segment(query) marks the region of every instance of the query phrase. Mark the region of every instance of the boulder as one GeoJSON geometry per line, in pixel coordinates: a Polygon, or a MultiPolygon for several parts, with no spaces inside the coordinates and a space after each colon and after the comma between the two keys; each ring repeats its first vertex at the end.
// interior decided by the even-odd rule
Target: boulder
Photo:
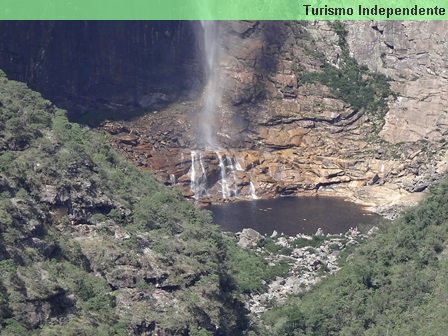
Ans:
{"type": "Polygon", "coordinates": [[[264,238],[259,232],[250,228],[246,228],[242,230],[242,231],[239,238],[238,245],[243,248],[247,248],[254,247],[264,238]]]}

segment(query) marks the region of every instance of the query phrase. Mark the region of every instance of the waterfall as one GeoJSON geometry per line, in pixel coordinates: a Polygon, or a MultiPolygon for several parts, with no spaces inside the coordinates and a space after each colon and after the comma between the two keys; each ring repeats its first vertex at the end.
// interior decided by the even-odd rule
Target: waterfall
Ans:
{"type": "Polygon", "coordinates": [[[181,152],[181,162],[180,167],[183,168],[184,164],[185,156],[184,158],[184,154],[185,153],[181,152]]]}
{"type": "Polygon", "coordinates": [[[232,176],[233,180],[233,185],[232,196],[236,197],[237,195],[238,197],[237,181],[235,171],[234,158],[230,158],[230,172],[232,176]]]}
{"type": "Polygon", "coordinates": [[[199,132],[199,138],[202,145],[206,147],[217,147],[216,140],[214,137],[214,132],[213,127],[216,123],[216,114],[221,98],[221,93],[219,63],[218,24],[214,21],[201,21],[201,25],[203,29],[203,40],[204,54],[206,66],[205,68],[206,82],[203,105],[200,115],[199,123],[200,127],[199,132]]]}
{"type": "MultiPolygon", "coordinates": [[[[218,164],[220,171],[220,178],[218,182],[223,200],[233,197],[238,197],[238,178],[236,172],[239,171],[244,171],[235,156],[229,157],[227,153],[225,157],[218,149],[214,151],[218,159],[218,164]]],[[[206,161],[204,162],[203,152],[193,150],[191,153],[191,167],[189,171],[190,183],[190,189],[195,200],[199,200],[201,197],[209,196],[207,181],[206,161]]],[[[255,186],[249,177],[249,182],[250,198],[254,200],[258,199],[255,186]]],[[[169,176],[171,184],[176,184],[176,178],[173,174],[169,176]]]]}
{"type": "Polygon", "coordinates": [[[201,170],[202,175],[204,175],[205,177],[206,174],[204,166],[203,161],[202,153],[199,153],[199,159],[201,170]]]}
{"type": "Polygon", "coordinates": [[[234,157],[235,161],[235,167],[237,171],[244,171],[244,170],[236,157],[234,157]]]}
{"type": "Polygon", "coordinates": [[[191,151],[191,159],[190,178],[190,190],[192,191],[193,195],[194,198],[197,199],[196,188],[196,176],[195,163],[196,153],[195,151],[191,151]]]}
{"type": "Polygon", "coordinates": [[[170,184],[173,185],[176,183],[176,178],[174,174],[170,174],[170,184]]]}
{"type": "Polygon", "coordinates": [[[252,181],[250,181],[250,191],[251,197],[253,200],[257,200],[258,199],[258,195],[257,197],[255,187],[252,181]]]}
{"type": "Polygon", "coordinates": [[[215,151],[216,154],[218,158],[219,162],[220,171],[221,179],[220,184],[221,182],[221,189],[222,197],[225,199],[227,199],[230,195],[227,180],[226,168],[222,157],[219,151],[215,151]]]}
{"type": "Polygon", "coordinates": [[[199,153],[199,161],[201,169],[201,184],[200,184],[202,188],[201,191],[202,194],[206,194],[208,197],[207,184],[207,176],[206,171],[204,167],[203,158],[202,153],[199,153]]]}
{"type": "Polygon", "coordinates": [[[197,201],[201,197],[207,194],[207,178],[206,171],[204,167],[202,153],[198,153],[195,151],[191,151],[191,166],[189,174],[190,176],[190,189],[194,196],[193,196],[197,201]],[[197,171],[197,164],[200,168],[200,172],[197,171]]]}

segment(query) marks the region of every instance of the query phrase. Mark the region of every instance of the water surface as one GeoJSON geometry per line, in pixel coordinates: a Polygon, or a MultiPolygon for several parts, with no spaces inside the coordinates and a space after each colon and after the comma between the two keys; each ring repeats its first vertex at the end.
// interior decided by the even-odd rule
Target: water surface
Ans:
{"type": "Polygon", "coordinates": [[[330,197],[315,196],[311,197],[284,197],[275,199],[246,201],[208,206],[207,209],[212,211],[215,223],[219,224],[225,231],[237,232],[245,228],[252,228],[263,234],[270,234],[275,230],[279,233],[283,233],[287,235],[294,235],[298,233],[313,234],[320,228],[326,233],[336,234],[345,232],[351,227],[357,226],[361,229],[365,229],[380,221],[382,217],[364,210],[361,206],[338,197],[330,197]]]}

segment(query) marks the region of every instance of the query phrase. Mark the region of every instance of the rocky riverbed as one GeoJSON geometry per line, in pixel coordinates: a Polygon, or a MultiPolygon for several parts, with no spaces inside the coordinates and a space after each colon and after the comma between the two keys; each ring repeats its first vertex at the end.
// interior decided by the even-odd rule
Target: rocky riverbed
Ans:
{"type": "Polygon", "coordinates": [[[326,234],[320,229],[313,235],[298,234],[294,236],[286,236],[275,231],[269,236],[262,235],[253,229],[244,229],[236,235],[239,245],[243,248],[250,249],[267,260],[272,265],[285,262],[289,265],[289,271],[287,277],[278,277],[273,281],[267,284],[267,289],[264,293],[254,294],[247,297],[246,306],[254,318],[258,316],[271,307],[285,303],[288,296],[309,290],[326,276],[336,273],[339,269],[339,256],[349,248],[357,245],[362,241],[373,235],[378,231],[378,227],[374,226],[366,234],[362,233],[356,228],[352,228],[345,233],[337,235],[326,234]]]}

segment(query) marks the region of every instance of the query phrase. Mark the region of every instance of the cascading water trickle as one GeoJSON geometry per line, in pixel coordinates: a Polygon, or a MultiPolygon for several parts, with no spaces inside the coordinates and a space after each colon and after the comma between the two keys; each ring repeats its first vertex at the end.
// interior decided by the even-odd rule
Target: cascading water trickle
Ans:
{"type": "Polygon", "coordinates": [[[222,156],[218,151],[215,152],[217,156],[218,157],[220,170],[221,180],[220,179],[222,197],[223,199],[227,199],[230,195],[227,179],[226,169],[222,156]]]}
{"type": "Polygon", "coordinates": [[[195,151],[191,151],[191,167],[189,172],[190,180],[190,188],[193,194],[193,196],[196,200],[205,195],[207,195],[207,176],[203,161],[202,153],[198,153],[195,151]],[[199,164],[200,171],[197,169],[199,164]]]}
{"type": "Polygon", "coordinates": [[[251,197],[253,200],[257,200],[258,198],[258,196],[256,194],[256,190],[254,185],[252,181],[251,180],[249,184],[250,188],[250,191],[251,197]]]}
{"type": "Polygon", "coordinates": [[[196,178],[195,161],[196,155],[195,151],[191,151],[191,159],[190,178],[190,188],[193,193],[194,198],[197,199],[196,190],[196,178]]]}
{"type": "Polygon", "coordinates": [[[231,158],[227,160],[231,161],[230,162],[229,166],[230,168],[230,173],[233,179],[233,185],[232,196],[236,197],[238,196],[237,181],[235,171],[234,158],[231,158]]]}
{"type": "Polygon", "coordinates": [[[238,160],[236,156],[234,159],[235,159],[235,167],[237,171],[244,171],[244,170],[238,160]]]}

